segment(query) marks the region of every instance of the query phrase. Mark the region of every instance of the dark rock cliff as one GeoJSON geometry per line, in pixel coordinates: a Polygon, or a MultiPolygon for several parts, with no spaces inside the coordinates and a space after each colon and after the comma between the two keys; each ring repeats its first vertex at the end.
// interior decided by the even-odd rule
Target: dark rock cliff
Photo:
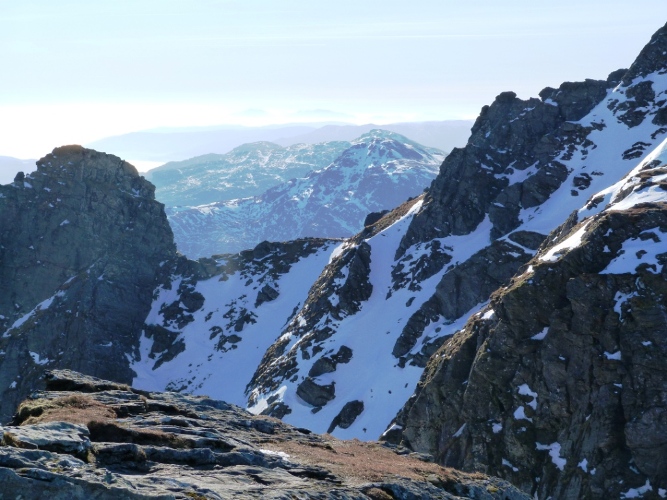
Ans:
{"type": "Polygon", "coordinates": [[[544,246],[525,273],[515,278],[509,288],[495,292],[486,315],[477,317],[431,358],[415,395],[408,403],[397,421],[405,427],[402,438],[416,450],[433,453],[442,464],[499,475],[539,497],[578,498],[625,493],[649,483],[655,492],[666,487],[667,446],[665,420],[667,413],[667,372],[662,361],[667,354],[667,205],[660,203],[619,211],[605,212],[572,228],[571,222],[554,235],[554,246],[579,231],[585,231],[582,243],[557,259],[544,246]],[[645,250],[634,255],[624,248],[628,241],[656,243],[659,249],[654,262],[644,258],[645,250]],[[621,273],[606,267],[624,254],[634,263],[621,273]]]}
{"type": "Polygon", "coordinates": [[[519,210],[542,204],[557,189],[567,176],[567,168],[556,158],[561,151],[584,141],[592,128],[570,123],[582,118],[606,96],[607,90],[618,84],[623,72],[613,72],[606,81],[588,80],[581,82],[565,82],[558,89],[546,88],[540,93],[541,99],[520,100],[513,92],[502,92],[490,106],[484,106],[471,131],[471,136],[465,148],[453,150],[443,163],[439,175],[432,184],[425,198],[425,207],[414,219],[396,255],[400,256],[412,245],[453,234],[468,234],[488,215],[493,224],[492,237],[496,238],[508,233],[519,225],[519,210]],[[525,179],[520,182],[510,182],[511,176],[525,172],[525,179]]]}
{"type": "Polygon", "coordinates": [[[139,175],[133,166],[116,157],[77,146],[64,146],[56,149],[37,163],[37,170],[0,189],[0,281],[4,284],[0,298],[0,374],[0,420],[6,420],[20,399],[39,386],[39,379],[45,368],[66,367],[94,375],[125,382],[133,380],[127,355],[136,349],[141,328],[151,305],[153,290],[161,273],[161,265],[177,255],[162,203],[155,202],[153,186],[139,175]]]}
{"type": "MultiPolygon", "coordinates": [[[[612,186],[593,197],[545,240],[532,262],[519,255],[511,263],[507,258],[473,259],[445,274],[434,295],[412,319],[415,324],[459,312],[484,296],[479,278],[494,269],[514,278],[491,295],[491,306],[473,317],[431,357],[415,393],[400,413],[385,438],[401,440],[416,450],[433,454],[443,464],[500,475],[540,498],[659,497],[667,496],[667,444],[665,437],[667,374],[659,362],[667,353],[667,309],[665,225],[665,144],[659,145],[665,134],[665,54],[667,50],[667,26],[656,33],[629,70],[614,71],[606,82],[564,83],[559,89],[545,88],[540,94],[541,100],[519,101],[510,93],[501,94],[476,122],[469,145],[449,156],[425,198],[425,209],[416,215],[397,253],[399,257],[446,234],[465,234],[488,217],[495,244],[512,241],[527,249],[535,250],[544,235],[513,232],[528,208],[541,204],[570,178],[573,198],[588,190],[595,176],[603,176],[611,158],[594,170],[584,171],[589,152],[603,145],[604,129],[615,127],[606,140],[636,142],[628,149],[620,148],[622,161],[633,161],[655,148],[650,158],[629,176],[622,187],[612,186]],[[581,244],[559,254],[553,246],[582,236],[581,244]],[[611,198],[620,205],[583,220],[577,218],[600,211],[611,198]],[[622,201],[638,192],[651,204],[622,201]],[[508,186],[506,178],[524,170],[529,173],[508,186]],[[572,173],[572,158],[580,158],[580,173],[572,173]],[[581,118],[601,102],[596,115],[581,118]],[[528,119],[537,112],[535,124],[528,119]]],[[[408,331],[405,340],[419,336],[408,331]]]]}

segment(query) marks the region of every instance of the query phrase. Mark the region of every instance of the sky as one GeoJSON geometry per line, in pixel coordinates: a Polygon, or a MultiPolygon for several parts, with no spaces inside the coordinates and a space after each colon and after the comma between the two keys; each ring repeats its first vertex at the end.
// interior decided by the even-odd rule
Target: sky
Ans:
{"type": "Polygon", "coordinates": [[[586,78],[604,79],[612,70],[629,66],[653,33],[667,21],[666,0],[562,0],[556,3],[521,0],[281,0],[32,0],[12,1],[0,0],[0,155],[37,159],[61,144],[85,144],[104,137],[159,127],[211,126],[221,124],[259,125],[316,121],[382,123],[473,118],[502,91],[513,90],[522,98],[535,97],[543,87],[586,78]]]}

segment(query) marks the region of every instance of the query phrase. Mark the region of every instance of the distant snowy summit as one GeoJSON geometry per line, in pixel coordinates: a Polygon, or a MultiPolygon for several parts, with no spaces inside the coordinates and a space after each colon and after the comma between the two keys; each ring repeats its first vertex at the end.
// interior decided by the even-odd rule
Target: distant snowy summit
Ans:
{"type": "Polygon", "coordinates": [[[145,177],[156,186],[156,198],[168,206],[195,206],[233,199],[260,195],[266,190],[290,179],[303,176],[314,170],[326,167],[352,144],[346,141],[333,141],[309,145],[304,143],[283,147],[271,142],[261,141],[241,145],[226,154],[207,154],[182,161],[170,162],[146,173],[145,177]]]}
{"type": "MultiPolygon", "coordinates": [[[[437,175],[446,153],[436,149],[425,147],[396,133],[375,129],[353,141],[330,163],[299,178],[295,178],[267,190],[259,196],[225,201],[194,207],[170,208],[168,214],[179,250],[191,258],[236,252],[253,247],[262,241],[284,241],[304,237],[348,237],[363,229],[367,214],[390,209],[423,192],[437,175]]],[[[324,159],[344,143],[336,142],[310,146],[294,146],[290,149],[266,148],[265,143],[258,144],[272,153],[272,168],[290,169],[298,156],[302,166],[308,156],[316,164],[316,155],[324,159]],[[279,156],[286,163],[281,167],[277,167],[279,156]],[[309,148],[310,155],[302,148],[309,148]]],[[[238,168],[250,176],[250,171],[268,171],[256,162],[254,169],[246,165],[238,168]]],[[[249,150],[252,145],[247,145],[247,158],[256,159],[260,154],[249,150]]]]}

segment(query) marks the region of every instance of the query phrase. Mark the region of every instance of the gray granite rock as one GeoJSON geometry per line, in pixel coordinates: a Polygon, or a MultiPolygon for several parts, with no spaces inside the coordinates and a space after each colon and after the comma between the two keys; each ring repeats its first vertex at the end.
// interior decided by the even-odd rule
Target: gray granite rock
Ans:
{"type": "Polygon", "coordinates": [[[371,463],[371,468],[347,465],[344,457],[353,457],[356,453],[343,453],[344,442],[292,427],[270,417],[256,417],[237,407],[203,397],[187,396],[174,393],[146,393],[66,370],[48,372],[47,391],[34,393],[18,410],[15,425],[3,427],[5,438],[0,446],[0,498],[105,499],[281,499],[304,498],[327,499],[445,499],[470,498],[523,500],[529,498],[506,482],[477,474],[473,476],[424,463],[415,458],[399,455],[378,445],[358,446],[371,463]],[[89,401],[64,414],[74,420],[86,419],[86,411],[101,405],[110,410],[114,416],[89,418],[85,425],[50,420],[64,413],[53,413],[72,397],[89,401]],[[383,461],[390,459],[392,469],[401,470],[404,474],[374,472],[373,455],[383,452],[383,461]],[[319,460],[312,450],[331,455],[331,463],[319,460]],[[363,474],[375,473],[375,480],[369,481],[363,474]]]}
{"type": "Polygon", "coordinates": [[[20,400],[39,386],[44,370],[50,368],[70,368],[122,382],[130,382],[133,376],[127,355],[136,349],[143,322],[151,306],[153,290],[165,271],[162,264],[177,257],[172,234],[162,205],[155,200],[153,186],[140,176],[133,166],[117,157],[76,146],[59,147],[37,162],[37,170],[10,185],[0,186],[0,279],[3,284],[0,303],[0,423],[7,420],[20,400]]]}

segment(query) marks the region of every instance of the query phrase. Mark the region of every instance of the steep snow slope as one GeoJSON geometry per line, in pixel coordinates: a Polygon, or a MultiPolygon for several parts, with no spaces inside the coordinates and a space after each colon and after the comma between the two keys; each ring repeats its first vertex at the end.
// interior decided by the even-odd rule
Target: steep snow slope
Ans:
{"type": "Polygon", "coordinates": [[[351,143],[343,141],[333,141],[311,145],[300,144],[284,147],[268,142],[257,142],[242,145],[225,154],[209,154],[182,161],[168,163],[146,173],[145,177],[156,186],[156,198],[168,206],[193,206],[233,199],[259,195],[269,188],[296,177],[301,177],[313,170],[318,170],[327,166],[346,149],[350,147],[351,143]]]}
{"type": "Polygon", "coordinates": [[[208,270],[204,273],[177,265],[172,271],[171,280],[156,291],[153,307],[147,318],[140,346],[132,366],[137,375],[133,383],[134,387],[150,389],[161,387],[171,390],[224,395],[225,401],[244,406],[246,398],[244,391],[264,353],[276,339],[281,330],[304,302],[310,286],[328,262],[332,248],[341,242],[325,240],[299,240],[284,244],[263,244],[251,251],[204,261],[208,270]]]}
{"type": "Polygon", "coordinates": [[[261,241],[281,241],[303,237],[344,237],[352,235],[363,228],[365,217],[370,213],[393,208],[410,197],[420,194],[432,181],[444,156],[442,152],[421,146],[399,135],[379,130],[374,130],[358,138],[329,165],[304,177],[291,180],[268,190],[259,196],[222,202],[191,208],[171,208],[168,213],[179,250],[191,258],[238,251],[252,247],[261,241]]]}

